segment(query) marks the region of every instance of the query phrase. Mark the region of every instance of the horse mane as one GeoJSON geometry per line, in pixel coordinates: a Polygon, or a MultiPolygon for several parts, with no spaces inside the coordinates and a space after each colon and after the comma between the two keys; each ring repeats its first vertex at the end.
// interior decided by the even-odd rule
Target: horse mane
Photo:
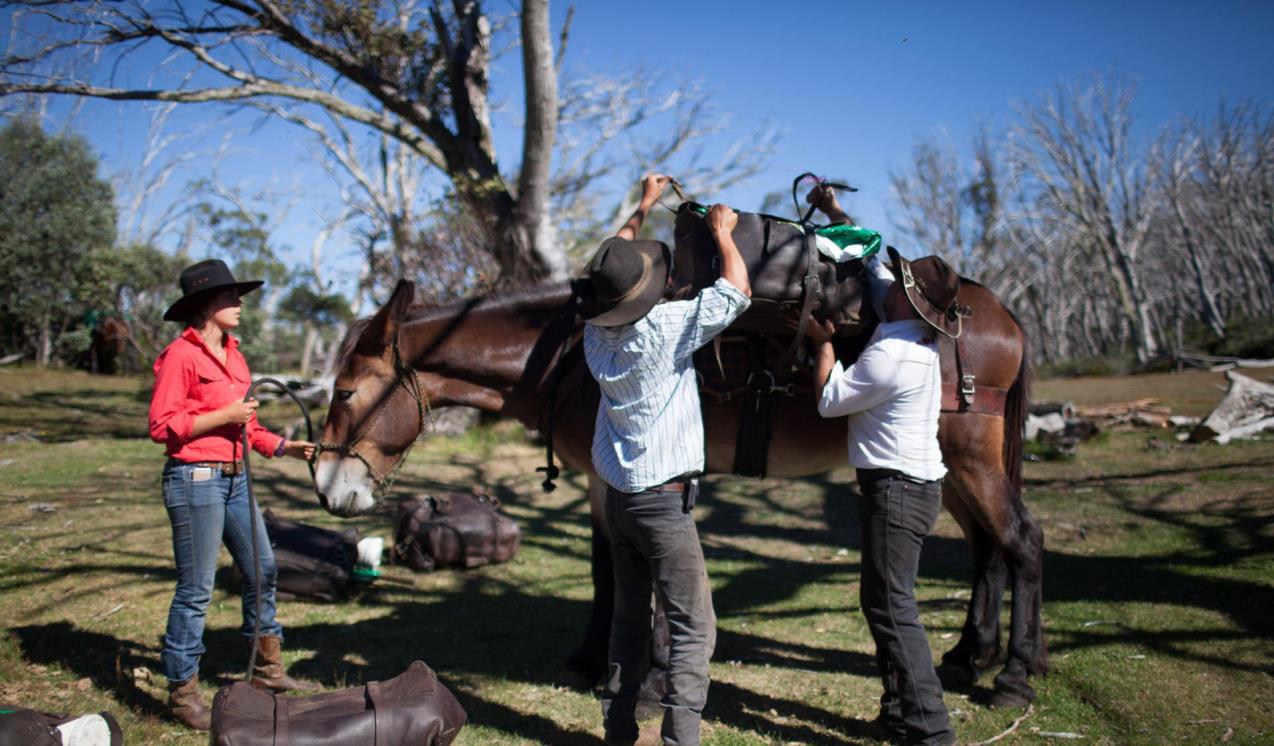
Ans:
{"type": "MultiPolygon", "coordinates": [[[[441,303],[414,303],[409,306],[404,323],[426,322],[455,315],[461,312],[479,310],[502,310],[543,304],[544,300],[552,300],[567,294],[570,288],[568,281],[527,286],[505,291],[498,291],[441,303]]],[[[360,338],[372,319],[369,315],[351,323],[339,348],[336,365],[337,370],[342,369],[354,352],[360,338]]]]}

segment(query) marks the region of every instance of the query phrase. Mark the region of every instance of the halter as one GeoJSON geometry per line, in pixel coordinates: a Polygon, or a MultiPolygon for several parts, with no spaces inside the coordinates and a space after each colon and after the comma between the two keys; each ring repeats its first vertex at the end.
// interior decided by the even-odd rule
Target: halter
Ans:
{"type": "Polygon", "coordinates": [[[373,428],[393,396],[385,396],[365,419],[365,427],[344,443],[320,442],[317,447],[316,461],[323,451],[333,451],[344,457],[353,457],[362,462],[372,477],[378,497],[382,497],[388,490],[415,444],[424,434],[426,421],[433,425],[432,413],[428,399],[420,386],[416,370],[403,361],[399,350],[397,336],[393,343],[394,367],[397,385],[401,385],[418,404],[419,433],[403,451],[387,472],[382,474],[372,464],[356,447],[373,428]]]}

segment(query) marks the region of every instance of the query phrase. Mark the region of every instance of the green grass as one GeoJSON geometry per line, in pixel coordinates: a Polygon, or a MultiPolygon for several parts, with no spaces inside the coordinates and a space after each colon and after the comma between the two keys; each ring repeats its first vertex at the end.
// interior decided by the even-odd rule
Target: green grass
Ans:
{"type": "MultiPolygon", "coordinates": [[[[1038,695],[1032,714],[1002,744],[1051,743],[1048,733],[1080,733],[1089,744],[1213,743],[1254,744],[1274,742],[1274,443],[1259,440],[1220,446],[1180,446],[1164,433],[1116,429],[1082,445],[1072,460],[1026,464],[1027,504],[1046,532],[1044,615],[1053,673],[1035,681],[1038,695]]],[[[56,711],[113,711],[125,726],[129,743],[203,744],[207,740],[163,719],[159,645],[173,582],[170,535],[157,484],[163,450],[145,437],[145,381],[23,369],[0,372],[0,464],[0,700],[56,711]],[[3,435],[26,432],[41,440],[4,442],[3,435]]],[[[543,451],[524,441],[520,427],[500,422],[452,439],[431,439],[415,450],[395,489],[402,493],[481,485],[501,498],[524,532],[523,548],[512,562],[467,572],[416,574],[391,566],[377,584],[346,604],[280,602],[290,671],[333,688],[394,675],[416,657],[432,665],[470,713],[459,744],[599,744],[600,716],[595,693],[562,687],[561,661],[580,639],[591,597],[587,507],[579,475],[567,475],[551,495],[538,490],[543,451]]],[[[873,645],[857,606],[859,547],[851,474],[845,469],[811,480],[708,479],[698,514],[720,628],[703,740],[711,746],[804,743],[869,743],[858,730],[875,712],[879,688],[871,658],[873,645]]],[[[957,528],[945,513],[926,545],[917,592],[935,655],[954,643],[962,626],[972,564],[957,528]]],[[[1217,374],[1045,381],[1035,396],[1091,404],[1157,396],[1177,412],[1203,414],[1221,396],[1217,374]]],[[[389,536],[394,506],[345,523],[318,510],[299,462],[256,462],[262,503],[291,518],[389,536]]],[[[209,613],[203,674],[207,695],[242,673],[238,599],[219,588],[209,613]]],[[[962,743],[1002,733],[1020,713],[986,709],[989,675],[975,687],[946,694],[962,743]]],[[[277,406],[263,416],[281,425],[292,413],[277,406]]]]}

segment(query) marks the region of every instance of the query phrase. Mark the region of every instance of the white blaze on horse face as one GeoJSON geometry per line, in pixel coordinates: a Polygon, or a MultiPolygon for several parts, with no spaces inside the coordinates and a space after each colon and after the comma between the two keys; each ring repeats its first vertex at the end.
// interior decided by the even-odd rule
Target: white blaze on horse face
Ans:
{"type": "Polygon", "coordinates": [[[319,493],[325,497],[327,510],[335,515],[350,516],[363,514],[375,507],[373,492],[374,484],[368,469],[360,460],[353,458],[320,459],[316,469],[315,480],[319,493]]]}

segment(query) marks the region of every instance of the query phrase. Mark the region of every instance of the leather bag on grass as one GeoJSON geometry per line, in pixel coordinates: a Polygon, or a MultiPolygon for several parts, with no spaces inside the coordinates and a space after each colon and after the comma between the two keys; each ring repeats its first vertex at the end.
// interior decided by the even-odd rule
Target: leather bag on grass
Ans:
{"type": "Polygon", "coordinates": [[[259,690],[242,681],[223,688],[214,697],[212,720],[211,743],[216,746],[448,746],[456,737],[468,717],[452,693],[440,682],[434,672],[422,661],[413,661],[403,674],[389,680],[307,697],[288,697],[259,690]]]}

